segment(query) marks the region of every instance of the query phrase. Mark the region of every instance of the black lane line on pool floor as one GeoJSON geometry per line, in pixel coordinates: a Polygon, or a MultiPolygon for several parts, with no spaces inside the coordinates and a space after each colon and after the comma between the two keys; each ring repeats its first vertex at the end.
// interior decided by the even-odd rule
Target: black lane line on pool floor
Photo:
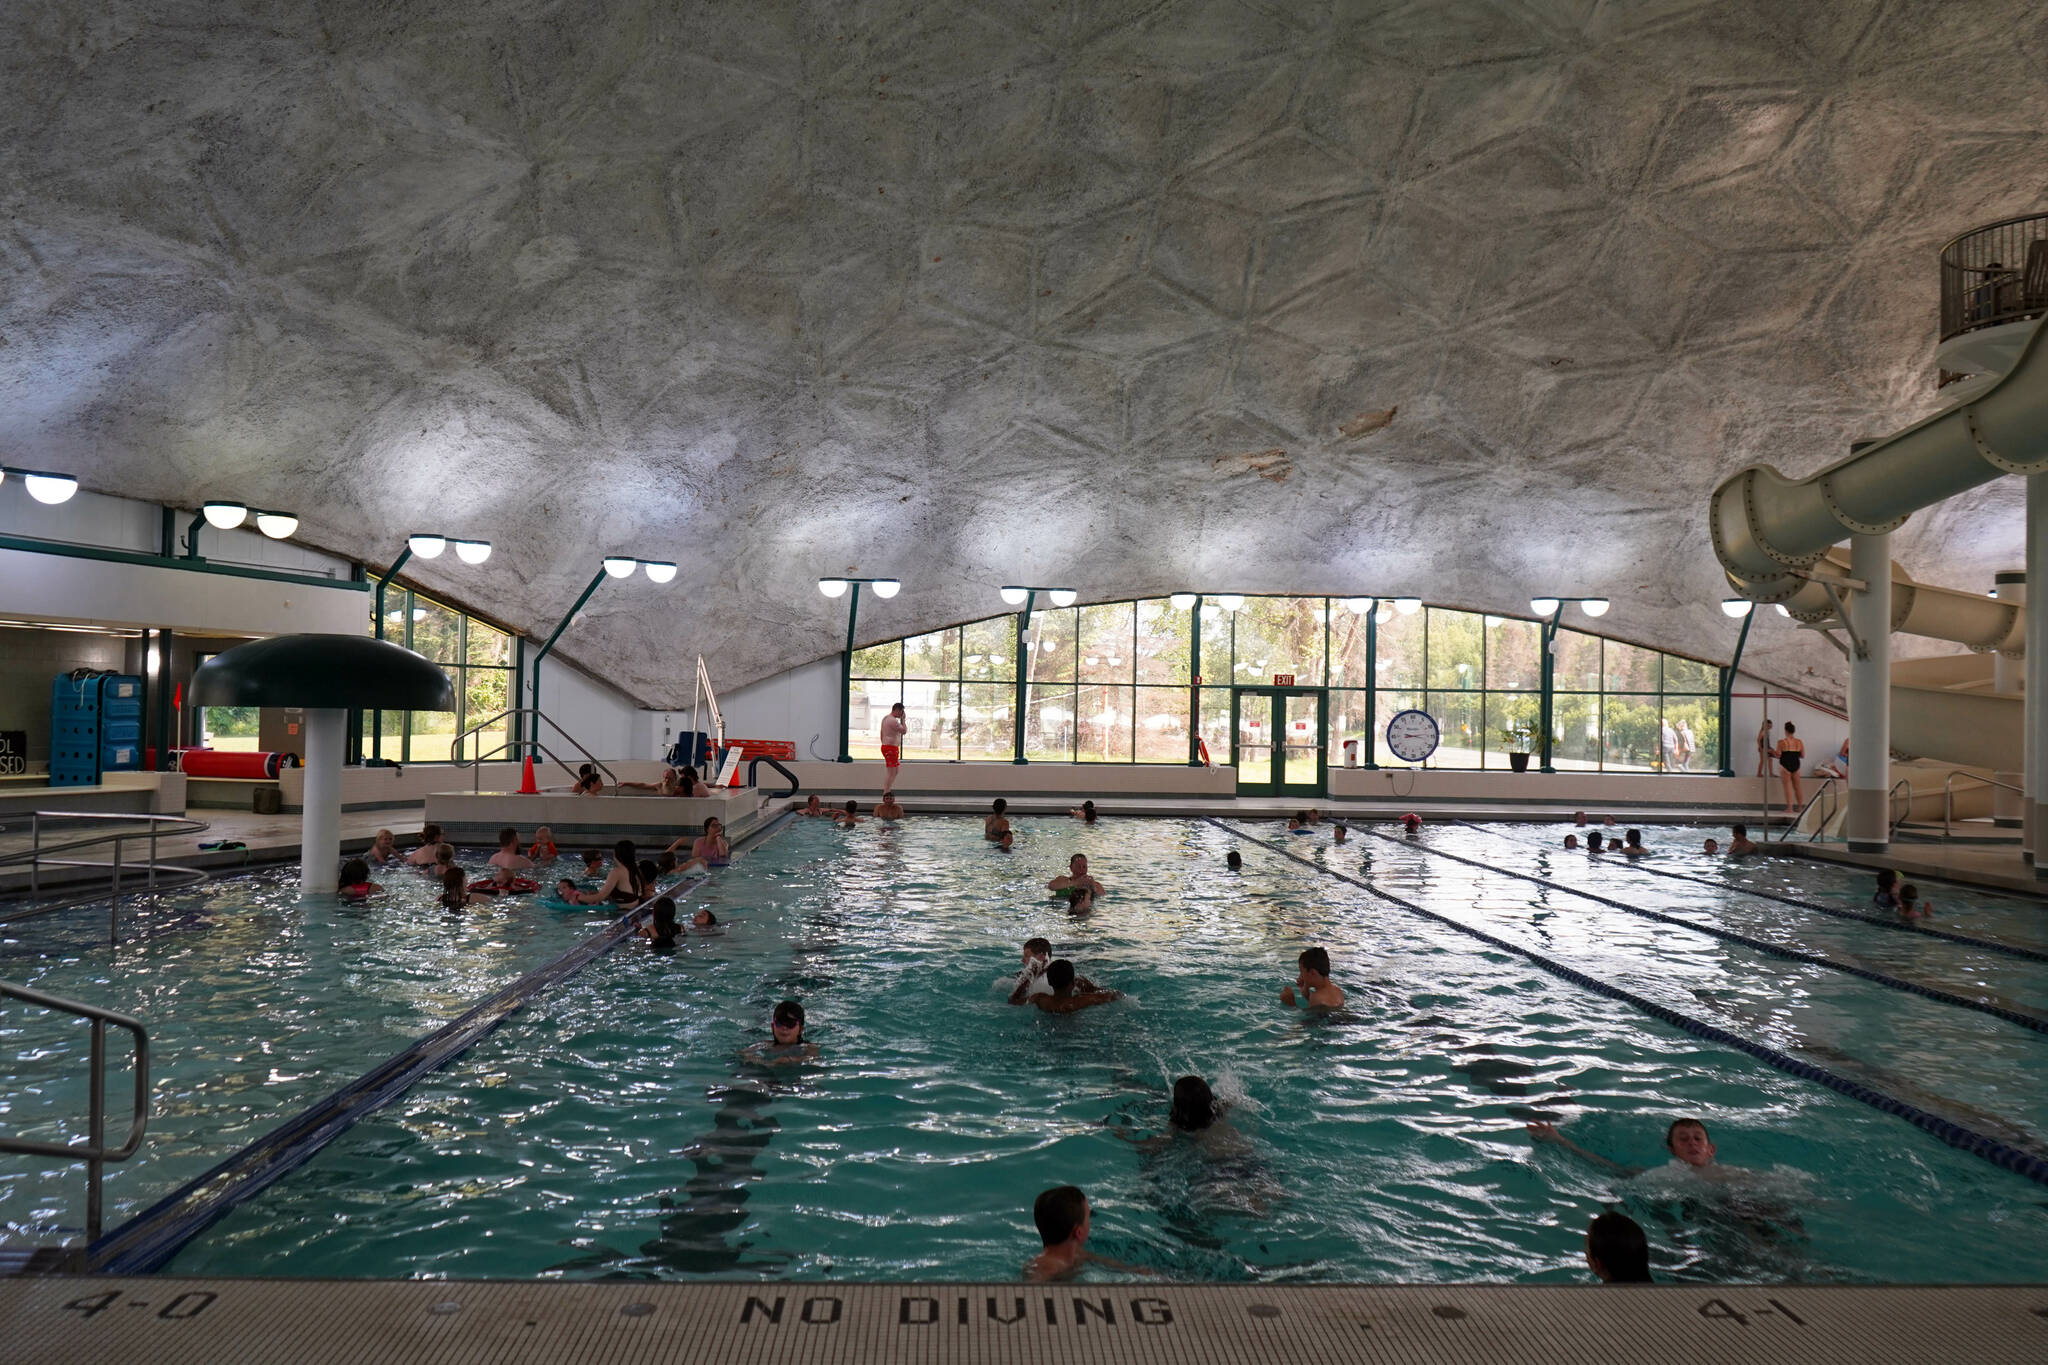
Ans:
{"type": "MultiPolygon", "coordinates": [[[[1628,864],[1628,870],[1693,883],[1714,889],[1767,900],[1840,918],[1858,921],[1884,929],[1927,936],[2039,962],[2048,962],[2048,951],[2039,950],[1881,917],[1771,892],[1668,870],[1628,864]]],[[[1550,844],[1539,845],[1470,821],[1458,820],[1459,825],[1533,849],[1551,849],[1550,844]]]]}
{"type": "Polygon", "coordinates": [[[2042,1185],[2048,1185],[2048,1162],[1820,1066],[1798,1060],[1781,1051],[1671,1009],[1556,960],[1395,895],[1211,817],[1202,817],[1212,824],[1263,849],[1360,888],[1375,897],[1522,958],[1563,979],[1636,1008],[1697,1037],[1731,1047],[1796,1077],[1810,1080],[1904,1120],[1944,1142],[2042,1185]]]}
{"type": "MultiPolygon", "coordinates": [[[[304,1163],[343,1133],[470,1049],[520,1009],[632,936],[645,910],[637,907],[568,951],[483,998],[457,1018],[334,1091],[132,1217],[88,1248],[88,1263],[104,1274],[146,1274],[161,1268],[191,1240],[229,1212],[304,1163]]],[[[761,840],[794,817],[787,810],[741,839],[742,845],[761,840]]],[[[711,878],[709,872],[670,888],[671,897],[696,889],[711,878]]]]}
{"type": "Polygon", "coordinates": [[[1674,915],[1635,906],[1545,878],[1500,867],[1411,840],[1368,830],[1367,835],[1498,875],[1517,879],[1634,915],[1742,945],[1767,955],[1841,972],[1902,992],[1916,995],[1947,1005],[1982,1013],[2039,1033],[2048,1034],[2048,1018],[1965,996],[1798,949],[1794,949],[1674,915]]]}

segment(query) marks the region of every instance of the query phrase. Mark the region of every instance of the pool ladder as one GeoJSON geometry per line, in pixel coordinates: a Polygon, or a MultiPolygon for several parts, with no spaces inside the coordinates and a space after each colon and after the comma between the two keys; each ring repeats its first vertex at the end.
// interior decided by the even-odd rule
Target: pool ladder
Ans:
{"type": "MultiPolygon", "coordinates": [[[[139,1149],[148,1128],[149,1042],[146,1027],[136,1018],[0,980],[0,996],[40,1008],[90,1021],[89,1102],[86,1140],[83,1144],[47,1142],[0,1134],[0,1152],[54,1158],[86,1164],[87,1184],[86,1236],[88,1245],[98,1242],[102,1231],[104,1167],[107,1163],[125,1161],[139,1149]],[[106,1032],[109,1025],[129,1031],[134,1045],[133,1116],[126,1139],[117,1147],[109,1147],[106,1135],[106,1032]]],[[[41,1269],[32,1256],[19,1261],[17,1269],[41,1269]]]]}
{"type": "Polygon", "coordinates": [[[206,822],[183,816],[134,813],[54,811],[31,812],[31,847],[0,857],[0,868],[22,864],[29,866],[29,896],[40,900],[43,869],[105,869],[110,876],[106,888],[96,888],[0,916],[1,925],[107,899],[109,912],[109,941],[117,940],[119,908],[123,895],[192,886],[210,879],[203,869],[158,862],[159,839],[202,832],[210,828],[206,822]],[[45,821],[109,822],[124,825],[145,824],[147,829],[121,829],[45,845],[45,821]],[[111,859],[52,857],[111,844],[111,859]],[[124,845],[147,843],[147,857],[139,861],[124,857],[124,845]],[[126,891],[123,884],[123,872],[130,874],[126,891]]]}

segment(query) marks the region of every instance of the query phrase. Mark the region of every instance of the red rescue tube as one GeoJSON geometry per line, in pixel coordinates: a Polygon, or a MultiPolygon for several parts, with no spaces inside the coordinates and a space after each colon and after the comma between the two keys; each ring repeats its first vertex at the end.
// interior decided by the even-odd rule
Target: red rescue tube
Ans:
{"type": "Polygon", "coordinates": [[[186,775],[194,777],[254,780],[275,780],[284,765],[297,763],[296,755],[276,752],[232,752],[207,749],[189,749],[179,752],[180,768],[186,775]]]}

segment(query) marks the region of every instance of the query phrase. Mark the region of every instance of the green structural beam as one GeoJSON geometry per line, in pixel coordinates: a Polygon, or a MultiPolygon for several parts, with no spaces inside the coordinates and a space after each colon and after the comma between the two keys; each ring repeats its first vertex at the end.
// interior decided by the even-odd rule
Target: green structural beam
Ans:
{"type": "Polygon", "coordinates": [[[1026,649],[1032,615],[1035,607],[1036,589],[1030,589],[1018,620],[1014,724],[1013,729],[1013,764],[1023,765],[1029,762],[1025,755],[1026,710],[1030,671],[1028,657],[1033,652],[1026,649]]]}
{"type": "Polygon", "coordinates": [[[851,763],[850,738],[851,674],[857,624],[858,608],[862,584],[860,580],[849,580],[849,610],[846,643],[842,655],[842,703],[840,723],[838,763],[851,763]]]}
{"type": "Polygon", "coordinates": [[[1720,671],[1721,682],[1719,700],[1720,735],[1719,740],[1721,777],[1732,777],[1736,775],[1732,767],[1732,695],[1739,666],[1755,611],[1754,607],[1744,614],[1738,638],[1730,663],[1720,671]]]}
{"type": "Polygon", "coordinates": [[[1553,765],[1553,729],[1555,646],[1564,606],[1561,600],[1549,619],[1541,624],[1541,683],[1540,714],[1541,744],[1539,771],[1548,774],[1556,771],[1553,765]]]}

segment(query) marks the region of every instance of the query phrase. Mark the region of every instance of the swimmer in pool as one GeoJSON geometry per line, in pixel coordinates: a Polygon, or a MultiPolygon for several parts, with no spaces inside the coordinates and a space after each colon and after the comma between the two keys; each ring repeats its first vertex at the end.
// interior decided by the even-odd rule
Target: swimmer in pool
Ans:
{"type": "Polygon", "coordinates": [[[1093,892],[1086,886],[1077,886],[1064,893],[1068,901],[1068,911],[1071,916],[1080,916],[1093,912],[1093,892]]]}
{"type": "Polygon", "coordinates": [[[1044,976],[1051,992],[1030,997],[1031,1002],[1045,1012],[1060,1014],[1072,1013],[1121,999],[1122,992],[1100,988],[1088,978],[1078,976],[1072,962],[1066,959],[1054,959],[1048,965],[1044,976]]]}
{"type": "Polygon", "coordinates": [[[603,861],[602,856],[597,850],[587,850],[581,855],[584,868],[584,875],[588,877],[600,877],[603,872],[603,861]]]}
{"type": "Polygon", "coordinates": [[[1288,819],[1288,833],[1305,831],[1309,826],[1308,811],[1298,811],[1288,819]]]}
{"type": "Polygon", "coordinates": [[[1598,854],[1604,851],[1603,836],[1595,830],[1587,835],[1586,847],[1589,854],[1598,854]]]}
{"type": "Polygon", "coordinates": [[[1298,957],[1298,975],[1294,984],[1284,988],[1280,994],[1281,1003],[1292,1008],[1297,1004],[1296,986],[1301,988],[1300,1003],[1304,1008],[1328,1010],[1341,1007],[1345,1001],[1344,992],[1330,981],[1331,964],[1327,951],[1319,946],[1302,950],[1298,957]]]}
{"type": "Polygon", "coordinates": [[[1588,820],[1586,812],[1582,810],[1578,810],[1573,813],[1573,820],[1576,827],[1583,828],[1588,824],[1588,820]]]}
{"type": "Polygon", "coordinates": [[[1051,879],[1047,884],[1047,889],[1056,895],[1065,895],[1075,888],[1085,886],[1094,896],[1105,895],[1105,887],[1089,874],[1088,861],[1085,855],[1077,853],[1071,856],[1069,873],[1051,879]]]}
{"type": "Polygon", "coordinates": [[[691,921],[693,929],[699,932],[708,933],[716,931],[720,922],[710,909],[699,909],[693,916],[691,921]]]}
{"type": "Polygon", "coordinates": [[[498,830],[498,848],[488,861],[492,868],[508,868],[518,871],[530,870],[534,862],[519,852],[519,838],[517,828],[507,826],[498,830]]]}
{"type": "Polygon", "coordinates": [[[1333,824],[1333,844],[1341,845],[1347,842],[1348,836],[1348,827],[1341,823],[1333,824]]]}
{"type": "Polygon", "coordinates": [[[676,945],[678,930],[676,907],[671,897],[662,896],[652,903],[649,917],[638,926],[637,935],[648,940],[651,950],[672,954],[676,945]]]}
{"type": "Polygon", "coordinates": [[[423,827],[421,836],[422,844],[405,858],[406,865],[418,867],[430,867],[438,861],[438,850],[442,841],[441,826],[434,824],[428,824],[423,827]]]}
{"type": "Polygon", "coordinates": [[[628,791],[648,792],[664,796],[674,796],[688,793],[678,792],[679,775],[674,767],[665,767],[658,781],[651,783],[632,781],[622,781],[618,783],[618,791],[622,794],[628,791]]]}
{"type": "Polygon", "coordinates": [[[1745,824],[1733,824],[1731,828],[1731,839],[1727,849],[1727,856],[1732,857],[1746,856],[1761,851],[1749,838],[1745,824]]]}
{"type": "Polygon", "coordinates": [[[1932,914],[1931,903],[1920,901],[1918,887],[1912,884],[1907,884],[1899,887],[1897,912],[1902,919],[1926,918],[1932,914]]]}
{"type": "Polygon", "coordinates": [[[809,798],[805,806],[796,813],[801,816],[814,818],[826,816],[830,813],[823,808],[819,795],[813,794],[809,798]]]}
{"type": "Polygon", "coordinates": [[[1151,1270],[1126,1264],[1085,1250],[1091,1227],[1091,1211],[1083,1190],[1071,1185],[1047,1189],[1034,1201],[1033,1218],[1044,1248],[1025,1265],[1022,1277],[1027,1282],[1065,1281],[1074,1278],[1085,1267],[1092,1264],[1123,1273],[1154,1274],[1151,1270]]]}
{"type": "Polygon", "coordinates": [[[840,810],[833,814],[834,823],[843,828],[849,828],[863,822],[859,814],[859,802],[854,799],[848,799],[840,810]]]}
{"type": "Polygon", "coordinates": [[[680,848],[686,840],[691,840],[688,860],[679,864],[678,871],[686,872],[694,868],[708,869],[726,866],[730,860],[730,846],[724,834],[722,822],[715,815],[705,818],[701,835],[694,837],[681,835],[668,846],[668,851],[673,852],[680,848]]]}
{"type": "Polygon", "coordinates": [[[1418,837],[1423,824],[1420,816],[1411,812],[1402,816],[1401,821],[1405,836],[1411,838],[1418,837]]]}
{"type": "Polygon", "coordinates": [[[376,833],[372,844],[364,855],[367,862],[377,866],[384,866],[394,862],[402,862],[404,857],[395,846],[395,836],[390,829],[380,829],[376,833]]]}
{"type": "Polygon", "coordinates": [[[896,800],[892,794],[886,793],[875,808],[875,817],[882,820],[897,821],[905,818],[906,811],[896,800]]]}
{"type": "Polygon", "coordinates": [[[544,825],[537,828],[535,841],[526,854],[533,862],[552,861],[557,858],[559,853],[554,840],[551,827],[544,825]]]}
{"type": "Polygon", "coordinates": [[[1241,872],[1243,867],[1242,853],[1234,849],[1227,852],[1225,861],[1227,870],[1234,872],[1241,872]]]}
{"type": "Polygon", "coordinates": [[[1011,829],[1010,824],[1006,816],[1007,800],[999,797],[994,799],[991,812],[984,820],[984,838],[991,841],[998,840],[1011,829]]]}
{"type": "Polygon", "coordinates": [[[1092,800],[1085,800],[1080,808],[1069,808],[1070,817],[1079,819],[1088,824],[1096,823],[1097,815],[1095,804],[1092,800]]]}
{"type": "Polygon", "coordinates": [[[492,897],[472,893],[468,890],[466,874],[460,868],[451,868],[442,879],[442,892],[439,898],[439,904],[451,913],[458,912],[469,905],[488,902],[492,897]]]}
{"type": "Polygon", "coordinates": [[[604,783],[593,764],[585,763],[580,765],[577,778],[572,790],[574,794],[581,796],[594,796],[603,795],[604,783]]]}
{"type": "Polygon", "coordinates": [[[667,877],[677,873],[679,864],[676,854],[671,851],[665,850],[657,856],[654,865],[656,877],[667,877]]]}
{"type": "Polygon", "coordinates": [[[353,858],[346,861],[340,871],[337,892],[343,899],[362,899],[381,892],[384,888],[370,880],[369,868],[365,859],[353,858]]]}
{"type": "Polygon", "coordinates": [[[1603,1283],[1652,1283],[1646,1235],[1640,1225],[1624,1214],[1609,1212],[1598,1215],[1591,1221],[1586,1238],[1585,1257],[1588,1266],[1603,1283]]]}
{"type": "Polygon", "coordinates": [[[1621,850],[1625,857],[1634,858],[1647,855],[1649,851],[1641,842],[1641,833],[1639,829],[1630,828],[1626,832],[1626,842],[1621,850]]]}
{"type": "Polygon", "coordinates": [[[1000,851],[1011,852],[1014,842],[1014,835],[1012,831],[1006,828],[996,841],[996,845],[1000,851]]]}
{"type": "MultiPolygon", "coordinates": [[[[1719,1166],[1716,1161],[1717,1150],[1702,1121],[1692,1118],[1680,1118],[1672,1122],[1667,1129],[1665,1143],[1673,1158],[1672,1166],[1681,1165],[1697,1173],[1717,1175],[1741,1169],[1719,1166]]],[[[1578,1145],[1563,1135],[1554,1124],[1546,1122],[1528,1124],[1526,1129],[1533,1142],[1555,1144],[1605,1170],[1624,1177],[1639,1175],[1650,1168],[1619,1163],[1578,1145]]]]}
{"type": "Polygon", "coordinates": [[[1704,839],[1703,852],[1708,855],[1717,855],[1719,852],[1719,846],[1717,840],[1711,837],[1704,839]]]}
{"type": "Polygon", "coordinates": [[[1888,868],[1879,871],[1876,875],[1876,889],[1872,899],[1872,906],[1881,911],[1897,911],[1899,907],[1899,898],[1897,893],[1898,875],[1896,871],[1888,868]]]}
{"type": "Polygon", "coordinates": [[[1202,1077],[1187,1074],[1174,1081],[1167,1132],[1153,1137],[1139,1137],[1126,1127],[1111,1125],[1110,1132],[1147,1153],[1162,1153],[1179,1146],[1189,1147],[1201,1158],[1204,1169],[1194,1181],[1202,1203],[1234,1212],[1264,1215],[1270,1210],[1270,1196],[1279,1190],[1258,1160],[1252,1141],[1226,1118],[1228,1108],[1202,1077]]]}
{"type": "Polygon", "coordinates": [[[444,842],[436,846],[434,852],[435,860],[428,870],[429,874],[437,879],[445,876],[448,870],[454,867],[455,852],[452,845],[444,842]]]}
{"type": "Polygon", "coordinates": [[[820,1050],[804,1038],[806,1016],[803,1006],[795,1000],[784,1000],[776,1006],[771,1019],[771,1042],[753,1044],[742,1052],[743,1059],[765,1066],[785,1065],[815,1060],[820,1056],[820,1050]]]}
{"type": "MultiPolygon", "coordinates": [[[[1566,850],[1577,850],[1580,846],[1578,838],[1575,834],[1567,834],[1564,839],[1563,846],[1566,850]]],[[[1596,838],[1599,836],[1590,836],[1596,838]]]]}
{"type": "Polygon", "coordinates": [[[1032,996],[1052,993],[1052,988],[1045,975],[1051,960],[1051,943],[1043,937],[1034,937],[1025,942],[1022,949],[1022,966],[1007,1002],[1013,1006],[1025,1005],[1032,996]]]}

